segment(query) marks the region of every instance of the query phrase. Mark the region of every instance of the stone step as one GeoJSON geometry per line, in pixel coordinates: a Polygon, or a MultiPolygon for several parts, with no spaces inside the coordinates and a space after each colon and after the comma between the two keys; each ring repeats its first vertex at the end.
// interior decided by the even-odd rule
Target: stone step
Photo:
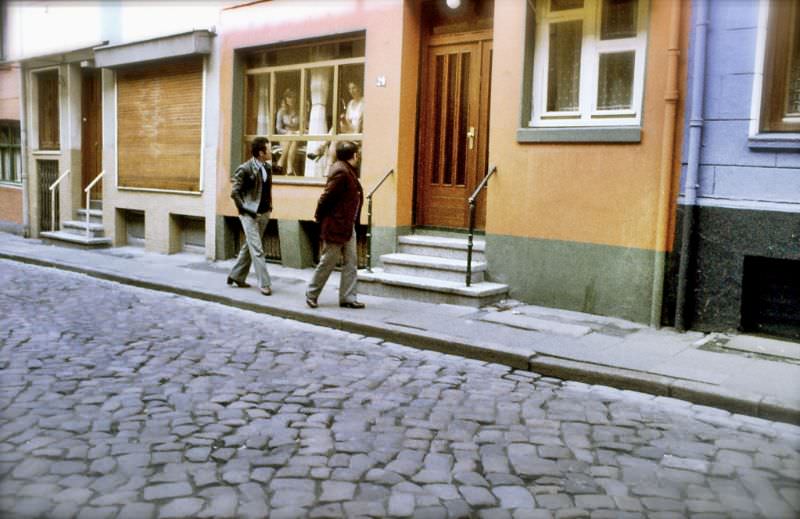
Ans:
{"type": "MultiPolygon", "coordinates": [[[[458,238],[416,234],[414,235],[399,236],[398,241],[398,252],[402,253],[422,255],[466,260],[467,256],[468,243],[466,238],[458,238]]],[[[476,238],[473,242],[473,261],[485,261],[485,240],[476,238]]]]}
{"type": "Polygon", "coordinates": [[[102,223],[93,222],[89,222],[88,227],[85,220],[74,220],[62,222],[62,230],[74,234],[81,234],[85,236],[88,228],[90,238],[91,237],[104,237],[104,227],[102,223]]]}
{"type": "Polygon", "coordinates": [[[62,230],[60,231],[48,231],[40,233],[40,238],[50,243],[66,246],[70,246],[78,248],[95,248],[110,247],[112,243],[111,238],[107,237],[91,237],[87,238],[84,234],[76,234],[62,230]]]}
{"type": "MultiPolygon", "coordinates": [[[[466,260],[434,256],[424,256],[415,254],[399,253],[381,255],[381,260],[385,272],[392,274],[423,277],[447,281],[460,282],[464,283],[467,270],[467,264],[466,260]]],[[[484,274],[486,270],[486,262],[472,260],[470,282],[477,283],[484,281],[484,274]]]]}
{"type": "MultiPolygon", "coordinates": [[[[103,212],[102,209],[90,209],[89,214],[91,223],[102,223],[103,212]]],[[[81,208],[76,211],[79,220],[85,221],[86,217],[86,209],[81,208]]]]}
{"type": "Polygon", "coordinates": [[[103,202],[102,200],[90,200],[90,209],[102,210],[103,202]]]}
{"type": "Polygon", "coordinates": [[[371,272],[364,270],[359,271],[358,275],[359,283],[359,292],[369,295],[407,299],[432,303],[451,304],[474,307],[480,307],[494,303],[507,297],[508,291],[508,286],[504,284],[486,282],[474,283],[467,287],[463,280],[459,282],[447,281],[416,276],[411,276],[389,273],[377,267],[371,272]]]}

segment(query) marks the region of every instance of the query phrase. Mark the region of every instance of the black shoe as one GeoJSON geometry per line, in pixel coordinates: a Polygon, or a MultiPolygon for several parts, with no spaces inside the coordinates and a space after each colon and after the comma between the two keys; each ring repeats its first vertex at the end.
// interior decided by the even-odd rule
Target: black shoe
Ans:
{"type": "Polygon", "coordinates": [[[311,298],[313,297],[306,296],[306,304],[311,308],[317,308],[318,306],[318,302],[316,298],[311,298]]]}
{"type": "Polygon", "coordinates": [[[357,301],[354,301],[350,302],[343,302],[339,304],[340,307],[345,308],[357,309],[361,309],[365,308],[365,304],[357,301]]]}
{"type": "Polygon", "coordinates": [[[241,282],[233,279],[229,276],[228,276],[226,281],[228,286],[229,285],[234,285],[234,283],[237,287],[244,288],[251,287],[249,286],[251,285],[244,281],[241,282]]]}

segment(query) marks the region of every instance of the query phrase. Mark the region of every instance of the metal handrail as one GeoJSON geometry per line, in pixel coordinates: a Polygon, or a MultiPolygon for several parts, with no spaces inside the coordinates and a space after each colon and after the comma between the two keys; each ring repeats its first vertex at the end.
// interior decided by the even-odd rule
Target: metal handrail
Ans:
{"type": "Polygon", "coordinates": [[[50,205],[51,211],[51,230],[56,232],[55,223],[55,193],[54,188],[68,175],[69,175],[71,170],[67,170],[59,176],[48,188],[50,192],[51,196],[51,201],[50,205]]]}
{"type": "Polygon", "coordinates": [[[91,237],[90,228],[90,209],[91,211],[90,202],[90,194],[91,190],[98,181],[101,180],[105,173],[105,170],[103,170],[90,182],[84,190],[86,194],[86,236],[87,240],[91,237]]]}
{"type": "Polygon", "coordinates": [[[372,230],[372,199],[373,195],[389,176],[394,173],[394,169],[390,169],[368,193],[366,196],[367,200],[367,211],[368,219],[366,237],[367,243],[366,245],[367,249],[366,253],[367,257],[367,271],[372,273],[372,257],[371,252],[372,230]]]}
{"type": "Polygon", "coordinates": [[[476,200],[482,189],[486,186],[489,179],[497,170],[497,166],[490,165],[489,170],[485,176],[472,194],[468,199],[469,209],[469,229],[468,240],[467,261],[466,284],[467,287],[471,286],[471,266],[472,256],[475,219],[476,200]]]}

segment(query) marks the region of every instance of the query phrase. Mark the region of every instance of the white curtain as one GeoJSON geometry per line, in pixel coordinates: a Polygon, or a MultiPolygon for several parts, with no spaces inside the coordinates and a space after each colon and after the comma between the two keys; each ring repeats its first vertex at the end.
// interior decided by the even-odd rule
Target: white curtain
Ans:
{"type": "Polygon", "coordinates": [[[256,76],[257,108],[257,118],[256,133],[259,135],[268,135],[268,126],[270,118],[269,109],[269,75],[265,74],[263,75],[256,76]]]}

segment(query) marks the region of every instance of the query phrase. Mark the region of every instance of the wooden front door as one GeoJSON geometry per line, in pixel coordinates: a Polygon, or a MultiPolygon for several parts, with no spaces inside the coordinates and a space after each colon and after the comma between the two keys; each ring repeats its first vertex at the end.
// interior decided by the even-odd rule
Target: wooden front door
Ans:
{"type": "MultiPolygon", "coordinates": [[[[415,223],[421,226],[456,228],[468,228],[468,198],[486,173],[488,150],[489,91],[491,63],[491,31],[480,31],[473,33],[461,33],[453,35],[435,35],[429,40],[424,62],[423,85],[420,106],[420,124],[416,178],[417,196],[415,223]]],[[[476,228],[483,228],[485,220],[484,201],[479,200],[476,222],[476,228]]]]}
{"type": "MultiPolygon", "coordinates": [[[[86,204],[84,190],[89,184],[102,170],[102,128],[101,105],[101,73],[99,69],[84,69],[82,77],[82,133],[81,137],[82,189],[82,206],[86,204]]],[[[102,181],[94,185],[91,194],[91,200],[102,200],[102,181]]]]}

